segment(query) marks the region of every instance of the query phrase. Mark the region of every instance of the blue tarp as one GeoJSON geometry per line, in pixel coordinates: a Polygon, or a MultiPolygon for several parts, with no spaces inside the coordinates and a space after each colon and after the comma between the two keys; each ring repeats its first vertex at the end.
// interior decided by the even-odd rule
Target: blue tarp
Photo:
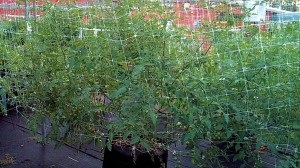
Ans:
{"type": "Polygon", "coordinates": [[[296,21],[300,21],[300,12],[296,12],[298,13],[287,13],[277,14],[273,15],[270,19],[270,21],[279,22],[289,22],[296,21]]]}

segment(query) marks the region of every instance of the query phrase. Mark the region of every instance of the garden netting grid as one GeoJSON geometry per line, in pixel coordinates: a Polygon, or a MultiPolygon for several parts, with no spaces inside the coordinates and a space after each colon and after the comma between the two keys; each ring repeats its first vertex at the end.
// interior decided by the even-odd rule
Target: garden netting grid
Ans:
{"type": "MultiPolygon", "coordinates": [[[[164,138],[170,152],[181,157],[190,156],[195,164],[199,164],[205,160],[213,160],[223,152],[208,149],[207,144],[214,144],[218,142],[231,142],[236,150],[242,149],[243,145],[255,146],[254,158],[260,158],[264,147],[273,152],[279,151],[288,155],[280,163],[276,163],[275,167],[289,164],[299,166],[298,150],[300,137],[299,128],[299,97],[297,92],[300,88],[299,73],[300,62],[299,21],[288,22],[266,21],[255,24],[242,22],[245,12],[238,12],[246,9],[231,4],[195,2],[187,5],[183,2],[167,3],[144,1],[126,1],[68,2],[58,5],[38,2],[37,9],[38,17],[12,17],[7,8],[12,6],[1,6],[7,11],[2,15],[1,28],[1,40],[2,71],[5,75],[1,78],[2,91],[7,92],[9,100],[17,102],[22,106],[34,109],[27,118],[30,127],[36,132],[41,120],[47,119],[51,124],[47,126],[53,130],[47,136],[71,144],[78,136],[80,142],[89,141],[97,143],[104,138],[112,139],[116,136],[128,136],[144,146],[153,145],[153,138],[164,138]],[[180,149],[172,145],[174,141],[184,144],[180,149]],[[165,124],[158,134],[156,130],[160,122],[165,124]],[[166,117],[165,121],[160,121],[160,116],[166,117]]],[[[24,3],[13,7],[14,14],[25,15],[24,3]]],[[[238,156],[244,159],[249,153],[248,149],[240,152],[238,156]]]]}

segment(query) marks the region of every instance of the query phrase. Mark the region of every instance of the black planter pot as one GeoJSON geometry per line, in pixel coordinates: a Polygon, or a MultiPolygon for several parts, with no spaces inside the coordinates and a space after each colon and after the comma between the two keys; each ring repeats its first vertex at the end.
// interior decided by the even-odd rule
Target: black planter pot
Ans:
{"type": "Polygon", "coordinates": [[[109,151],[106,147],[105,150],[104,155],[103,168],[167,168],[167,163],[168,153],[167,149],[160,152],[155,153],[153,152],[147,153],[149,152],[140,152],[139,150],[135,150],[135,163],[134,160],[133,154],[131,147],[113,145],[111,151],[109,151]]]}
{"type": "Polygon", "coordinates": [[[254,161],[250,161],[250,160],[246,158],[245,160],[234,160],[234,156],[232,153],[231,155],[227,155],[227,158],[226,158],[223,156],[219,156],[218,158],[220,165],[216,164],[212,165],[212,167],[216,167],[233,168],[241,168],[244,164],[244,166],[247,165],[246,168],[250,168],[255,167],[255,163],[254,161]]]}
{"type": "MultiPolygon", "coordinates": [[[[220,141],[213,141],[213,145],[217,147],[222,150],[226,151],[227,154],[236,154],[240,151],[236,151],[235,146],[235,145],[239,144],[240,146],[240,148],[244,148],[246,146],[245,143],[240,143],[234,142],[238,139],[234,136],[230,137],[230,138],[223,141],[222,140],[220,141]]],[[[256,138],[254,137],[248,137],[248,139],[244,141],[250,143],[251,143],[250,146],[251,150],[253,150],[254,151],[256,147],[256,138]]]]}
{"type": "Polygon", "coordinates": [[[247,166],[248,167],[254,167],[255,163],[255,161],[251,160],[252,159],[247,156],[243,159],[245,160],[235,160],[234,157],[239,154],[240,150],[236,150],[235,145],[239,144],[241,149],[244,148],[246,148],[254,152],[254,151],[256,147],[256,138],[254,137],[248,137],[248,139],[244,142],[250,143],[248,147],[245,143],[240,143],[234,142],[238,140],[237,139],[235,136],[230,137],[230,138],[223,141],[214,141],[212,145],[213,145],[222,150],[226,153],[226,158],[223,156],[218,156],[219,164],[222,164],[220,165],[216,164],[212,164],[212,167],[219,167],[221,166],[227,168],[239,168],[243,166],[245,163],[247,166]]]}

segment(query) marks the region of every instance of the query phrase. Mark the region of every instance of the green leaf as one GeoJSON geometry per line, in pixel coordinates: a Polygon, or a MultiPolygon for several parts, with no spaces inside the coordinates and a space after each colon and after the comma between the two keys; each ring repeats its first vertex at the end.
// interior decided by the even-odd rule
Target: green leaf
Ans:
{"type": "Polygon", "coordinates": [[[226,123],[229,123],[229,114],[224,114],[224,116],[226,123]]]}
{"type": "Polygon", "coordinates": [[[215,111],[218,113],[221,113],[222,115],[223,111],[224,110],[219,109],[215,111]]]}
{"type": "Polygon", "coordinates": [[[86,66],[89,73],[91,73],[93,68],[94,68],[94,65],[92,61],[90,61],[86,63],[86,66]]]}
{"type": "Polygon", "coordinates": [[[142,65],[139,65],[135,66],[135,67],[132,72],[132,76],[135,76],[139,74],[144,70],[144,66],[142,65]]]}
{"type": "Polygon", "coordinates": [[[220,123],[219,124],[215,126],[215,129],[219,131],[223,129],[224,127],[224,125],[220,123]]]}
{"type": "Polygon", "coordinates": [[[235,113],[239,113],[240,112],[239,108],[235,107],[237,106],[232,103],[229,104],[229,105],[235,113]]]}
{"type": "Polygon", "coordinates": [[[293,123],[292,128],[296,129],[300,129],[300,125],[297,123],[293,123]]]}
{"type": "Polygon", "coordinates": [[[150,111],[150,116],[153,124],[156,125],[157,123],[157,116],[154,111],[150,111]]]}
{"type": "Polygon", "coordinates": [[[112,143],[114,135],[112,131],[110,131],[108,135],[107,146],[108,150],[111,151],[112,149],[112,143]]]}
{"type": "Polygon", "coordinates": [[[231,131],[227,131],[226,133],[226,137],[229,138],[233,135],[233,132],[231,131]]]}
{"type": "Polygon", "coordinates": [[[127,91],[127,86],[123,86],[119,88],[119,89],[112,93],[110,97],[112,98],[116,98],[117,97],[123,93],[127,91]]]}
{"type": "Polygon", "coordinates": [[[129,131],[127,131],[124,133],[123,140],[126,140],[129,136],[131,132],[129,131]]]}
{"type": "Polygon", "coordinates": [[[239,155],[234,155],[233,160],[233,162],[237,161],[239,159],[239,155]]]}
{"type": "Polygon", "coordinates": [[[146,151],[150,151],[151,146],[150,148],[150,146],[151,145],[146,142],[147,141],[141,140],[140,142],[142,145],[146,150],[146,151]]]}
{"type": "Polygon", "coordinates": [[[131,145],[138,143],[140,139],[140,136],[134,136],[131,141],[131,145]]]}
{"type": "Polygon", "coordinates": [[[112,142],[109,141],[107,144],[107,147],[110,152],[112,149],[112,142]]]}
{"type": "Polygon", "coordinates": [[[242,148],[241,147],[239,143],[238,142],[235,146],[235,150],[238,151],[242,148]]]}
{"type": "Polygon", "coordinates": [[[290,164],[294,167],[292,168],[297,168],[297,165],[293,162],[295,161],[291,161],[290,164]]]}
{"type": "Polygon", "coordinates": [[[211,122],[210,120],[206,118],[206,119],[203,120],[203,121],[209,130],[211,130],[211,125],[212,127],[211,122]]]}
{"type": "Polygon", "coordinates": [[[257,142],[256,145],[256,150],[259,150],[263,145],[263,143],[259,142],[257,142]]]}
{"type": "Polygon", "coordinates": [[[241,121],[242,119],[242,118],[240,113],[236,113],[236,119],[237,121],[241,121]]]}
{"type": "Polygon", "coordinates": [[[278,149],[276,147],[277,145],[272,143],[268,143],[267,148],[268,146],[268,151],[269,149],[272,153],[277,154],[278,153],[278,149]]]}
{"type": "Polygon", "coordinates": [[[192,131],[190,132],[189,132],[185,135],[184,140],[184,142],[186,142],[190,140],[193,140],[195,136],[196,132],[197,131],[192,131]]]}
{"type": "Polygon", "coordinates": [[[221,107],[219,103],[217,102],[213,102],[210,104],[215,105],[218,107],[221,107]]]}

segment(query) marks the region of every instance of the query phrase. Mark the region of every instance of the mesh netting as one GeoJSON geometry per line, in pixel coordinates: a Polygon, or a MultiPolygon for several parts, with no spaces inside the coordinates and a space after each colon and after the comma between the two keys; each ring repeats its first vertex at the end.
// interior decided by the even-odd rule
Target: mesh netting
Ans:
{"type": "Polygon", "coordinates": [[[299,166],[300,119],[299,110],[300,102],[298,94],[300,87],[299,75],[300,35],[300,17],[296,2],[290,1],[282,3],[277,1],[259,2],[249,1],[239,2],[199,1],[146,1],[130,0],[122,1],[97,0],[93,1],[5,1],[0,3],[1,25],[1,77],[2,113],[6,115],[15,109],[26,118],[29,126],[37,134],[41,125],[47,126],[43,133],[50,139],[57,140],[62,143],[81,144],[95,143],[102,148],[106,145],[109,150],[113,145],[130,146],[140,151],[154,151],[165,149],[170,150],[172,165],[185,167],[190,162],[199,167],[213,167],[226,161],[224,157],[230,160],[243,160],[250,167],[255,165],[259,167],[299,166]],[[276,158],[271,161],[265,157],[276,158]]]}

